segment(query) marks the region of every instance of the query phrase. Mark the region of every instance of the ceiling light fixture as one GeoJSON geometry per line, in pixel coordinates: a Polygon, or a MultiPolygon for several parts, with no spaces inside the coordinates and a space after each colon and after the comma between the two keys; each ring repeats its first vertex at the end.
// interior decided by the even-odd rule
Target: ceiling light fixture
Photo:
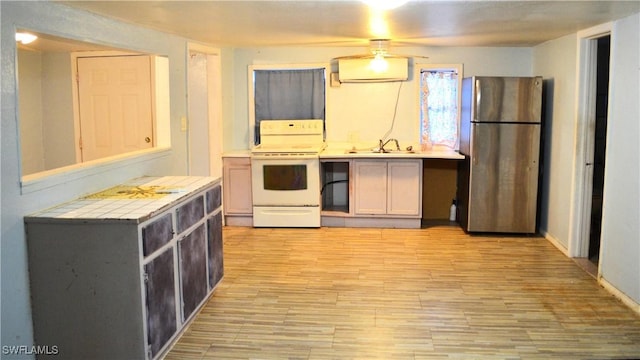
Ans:
{"type": "Polygon", "coordinates": [[[388,63],[382,54],[376,54],[372,60],[371,60],[369,65],[371,69],[372,70],[377,73],[381,73],[386,71],[388,68],[388,63]]]}
{"type": "Polygon", "coordinates": [[[20,32],[17,32],[15,36],[17,42],[19,42],[23,44],[28,44],[36,40],[37,36],[32,34],[20,32]]]}
{"type": "Polygon", "coordinates": [[[394,9],[403,5],[407,3],[410,0],[361,0],[365,3],[370,7],[377,10],[381,10],[385,11],[394,9]]]}
{"type": "Polygon", "coordinates": [[[390,41],[389,39],[370,39],[370,50],[374,57],[370,63],[370,67],[373,71],[378,73],[385,72],[388,68],[388,63],[385,58],[385,55],[387,55],[390,41]]]}

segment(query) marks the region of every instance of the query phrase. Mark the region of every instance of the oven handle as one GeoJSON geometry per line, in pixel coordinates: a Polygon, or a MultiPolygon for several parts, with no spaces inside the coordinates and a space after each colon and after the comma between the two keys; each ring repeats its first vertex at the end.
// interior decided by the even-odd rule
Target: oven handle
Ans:
{"type": "Polygon", "coordinates": [[[288,160],[309,159],[319,159],[319,156],[316,154],[252,154],[250,159],[261,160],[288,160]]]}

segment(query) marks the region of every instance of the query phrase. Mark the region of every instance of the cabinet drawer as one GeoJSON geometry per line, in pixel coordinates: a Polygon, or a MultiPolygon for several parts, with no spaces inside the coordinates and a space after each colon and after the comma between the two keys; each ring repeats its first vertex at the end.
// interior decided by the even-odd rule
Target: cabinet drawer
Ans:
{"type": "Polygon", "coordinates": [[[173,238],[173,226],[171,213],[167,213],[149,224],[142,228],[142,238],[143,254],[145,257],[153,253],[167,243],[173,238]]]}
{"type": "Polygon", "coordinates": [[[221,186],[219,185],[206,192],[206,209],[208,215],[221,206],[221,186]]]}
{"type": "Polygon", "coordinates": [[[204,208],[203,195],[200,195],[183,205],[176,209],[177,220],[176,218],[177,225],[176,225],[178,233],[181,233],[197,222],[204,217],[204,208]]]}

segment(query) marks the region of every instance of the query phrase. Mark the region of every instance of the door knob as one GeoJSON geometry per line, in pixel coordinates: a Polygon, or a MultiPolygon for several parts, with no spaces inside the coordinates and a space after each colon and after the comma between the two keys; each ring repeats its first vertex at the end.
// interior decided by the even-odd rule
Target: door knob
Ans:
{"type": "Polygon", "coordinates": [[[144,139],[146,143],[150,143],[151,142],[151,138],[149,137],[145,137],[145,139],[144,139]]]}

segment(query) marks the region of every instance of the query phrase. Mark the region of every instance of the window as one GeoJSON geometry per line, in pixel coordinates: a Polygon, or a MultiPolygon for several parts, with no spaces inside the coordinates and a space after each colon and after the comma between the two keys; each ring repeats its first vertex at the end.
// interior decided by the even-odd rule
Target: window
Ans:
{"type": "Polygon", "coordinates": [[[252,134],[253,144],[256,145],[260,143],[260,122],[265,120],[284,119],[320,119],[325,120],[326,106],[326,66],[308,66],[282,65],[269,67],[259,66],[250,66],[250,82],[249,86],[250,94],[250,130],[252,134]]]}
{"type": "Polygon", "coordinates": [[[420,115],[420,138],[422,148],[427,149],[434,145],[446,146],[457,150],[459,146],[460,91],[462,78],[462,65],[417,65],[419,83],[420,115]]]}

